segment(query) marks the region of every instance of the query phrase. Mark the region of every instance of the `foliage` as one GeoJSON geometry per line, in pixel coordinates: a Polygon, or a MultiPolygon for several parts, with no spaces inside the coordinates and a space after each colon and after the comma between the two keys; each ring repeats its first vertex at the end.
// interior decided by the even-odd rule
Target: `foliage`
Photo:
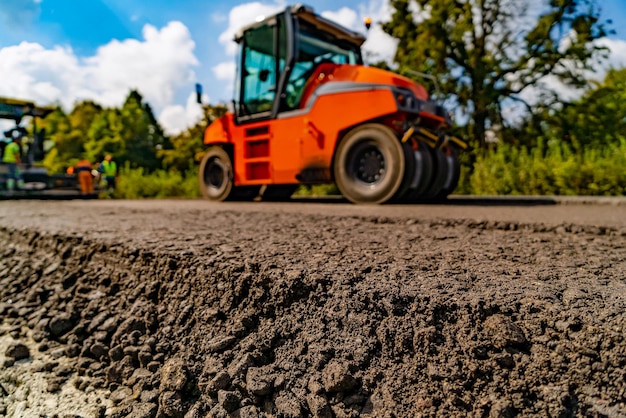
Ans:
{"type": "Polygon", "coordinates": [[[444,96],[455,101],[469,117],[467,132],[477,146],[483,147],[486,128],[503,123],[502,110],[507,100],[523,101],[519,95],[526,87],[533,85],[549,74],[569,85],[584,86],[587,82],[584,72],[604,50],[592,41],[607,35],[606,25],[598,19],[599,13],[595,0],[465,0],[390,0],[393,11],[391,20],[383,25],[385,31],[399,41],[395,59],[400,73],[412,76],[411,69],[438,77],[444,96]]]}
{"type": "Polygon", "coordinates": [[[341,194],[336,184],[332,183],[333,184],[308,185],[304,185],[299,187],[294,194],[295,197],[302,196],[309,196],[313,197],[326,196],[339,195],[341,194]]]}
{"type": "Polygon", "coordinates": [[[626,68],[610,70],[604,81],[596,84],[594,88],[590,89],[579,99],[574,102],[565,104],[561,110],[556,111],[551,107],[539,108],[533,117],[527,122],[526,127],[520,134],[526,144],[534,146],[536,142],[532,140],[534,135],[540,136],[545,132],[551,132],[554,137],[560,138],[571,146],[573,150],[578,151],[591,147],[596,148],[601,148],[608,144],[614,144],[626,139],[626,68]]]}
{"type": "Polygon", "coordinates": [[[182,172],[199,162],[206,148],[203,142],[204,131],[209,124],[226,113],[227,109],[226,106],[220,105],[213,106],[209,105],[203,107],[205,117],[195,125],[177,135],[173,136],[169,141],[170,148],[161,150],[158,154],[165,168],[173,168],[182,172]]]}
{"type": "Polygon", "coordinates": [[[119,164],[129,163],[134,167],[143,167],[148,170],[155,170],[161,166],[161,162],[157,155],[157,150],[165,146],[167,141],[149,106],[138,92],[133,90],[129,94],[121,108],[104,108],[91,101],[84,101],[77,104],[68,116],[59,108],[45,118],[43,124],[47,137],[54,145],[54,149],[44,158],[44,164],[50,171],[57,172],[73,164],[82,156],[94,161],[101,161],[106,154],[112,154],[119,164]]]}
{"type": "Polygon", "coordinates": [[[626,187],[626,149],[626,139],[602,148],[590,147],[575,153],[567,143],[553,140],[544,145],[531,148],[502,144],[495,150],[484,151],[479,154],[469,177],[464,191],[479,195],[623,195],[626,187]]]}
{"type": "Polygon", "coordinates": [[[131,168],[128,162],[121,171],[120,176],[115,194],[116,198],[130,199],[145,198],[199,197],[199,189],[197,167],[184,172],[180,172],[176,170],[168,170],[160,169],[150,172],[142,167],[136,168],[131,168]]]}

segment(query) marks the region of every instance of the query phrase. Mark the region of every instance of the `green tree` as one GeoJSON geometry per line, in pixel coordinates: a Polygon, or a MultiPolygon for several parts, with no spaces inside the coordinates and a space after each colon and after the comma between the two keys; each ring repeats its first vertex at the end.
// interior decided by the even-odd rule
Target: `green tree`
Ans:
{"type": "Polygon", "coordinates": [[[203,142],[204,131],[209,124],[226,113],[227,109],[225,105],[218,105],[214,106],[208,105],[203,107],[205,118],[193,126],[177,135],[170,138],[170,145],[168,149],[164,149],[158,154],[162,158],[163,166],[169,169],[173,168],[183,173],[200,160],[202,155],[206,148],[203,142]]]}
{"type": "Polygon", "coordinates": [[[91,160],[101,159],[106,154],[113,154],[117,159],[126,154],[126,144],[123,135],[124,127],[119,109],[105,109],[94,118],[87,133],[88,140],[85,145],[88,155],[91,160]]]}
{"type": "Polygon", "coordinates": [[[157,155],[157,151],[167,142],[162,129],[156,120],[150,106],[143,102],[143,98],[136,90],[132,90],[127,97],[121,108],[105,109],[96,114],[88,129],[85,147],[91,159],[101,159],[107,154],[112,154],[118,163],[122,165],[127,162],[133,167],[142,167],[148,171],[154,170],[160,167],[160,160],[157,155]]]}
{"type": "Polygon", "coordinates": [[[143,98],[136,90],[132,90],[126,99],[120,111],[121,118],[123,126],[123,130],[121,134],[125,143],[125,154],[117,159],[129,161],[132,167],[143,167],[149,170],[153,170],[160,167],[160,162],[157,156],[157,148],[162,147],[164,142],[162,130],[156,120],[149,105],[143,103],[143,98]]]}
{"type": "Polygon", "coordinates": [[[71,130],[71,125],[70,120],[63,110],[58,106],[54,111],[47,116],[40,124],[40,128],[45,129],[46,135],[46,140],[52,145],[45,144],[45,148],[50,148],[43,161],[43,165],[52,172],[62,172],[69,164],[68,159],[76,153],[77,148],[71,140],[70,134],[71,130]]]}
{"type": "Polygon", "coordinates": [[[622,141],[626,141],[626,68],[618,70],[610,70],[602,83],[598,83],[595,88],[590,89],[581,99],[566,105],[562,111],[556,113],[548,119],[550,127],[557,137],[563,138],[571,143],[575,149],[581,149],[586,147],[599,148],[622,141]]]}
{"type": "Polygon", "coordinates": [[[437,76],[444,95],[455,100],[463,111],[469,116],[468,133],[478,145],[484,145],[485,130],[494,125],[503,123],[502,110],[508,100],[524,101],[518,95],[527,87],[535,84],[545,76],[552,75],[568,85],[581,86],[586,84],[583,70],[589,69],[594,59],[601,57],[603,49],[592,42],[607,35],[606,23],[601,21],[595,0],[390,0],[394,11],[390,21],[383,25],[384,30],[399,41],[395,58],[399,72],[411,76],[409,70],[415,70],[437,76]]]}

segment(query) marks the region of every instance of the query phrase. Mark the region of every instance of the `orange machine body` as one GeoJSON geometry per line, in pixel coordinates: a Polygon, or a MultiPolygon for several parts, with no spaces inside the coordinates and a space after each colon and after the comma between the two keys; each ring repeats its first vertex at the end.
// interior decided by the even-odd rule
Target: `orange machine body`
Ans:
{"type": "Polygon", "coordinates": [[[381,123],[392,128],[400,137],[406,128],[405,120],[420,118],[422,125],[435,130],[449,128],[449,123],[446,118],[427,108],[429,103],[427,92],[422,86],[407,78],[376,68],[358,65],[324,63],[318,66],[305,85],[300,103],[297,109],[279,113],[277,118],[237,124],[233,113],[228,113],[212,123],[205,131],[204,143],[208,145],[222,145],[230,153],[233,163],[234,186],[325,183],[332,181],[332,166],[335,149],[344,134],[357,125],[372,122],[381,123]]]}

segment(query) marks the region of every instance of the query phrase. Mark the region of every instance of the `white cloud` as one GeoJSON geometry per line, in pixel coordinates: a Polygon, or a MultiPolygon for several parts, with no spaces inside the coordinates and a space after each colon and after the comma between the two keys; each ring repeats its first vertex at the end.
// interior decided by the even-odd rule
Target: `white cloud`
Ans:
{"type": "Polygon", "coordinates": [[[337,11],[325,11],[320,14],[325,18],[331,20],[345,27],[349,28],[353,30],[361,30],[362,28],[357,28],[359,22],[357,12],[347,7],[344,7],[337,11]]]}
{"type": "Polygon", "coordinates": [[[380,61],[384,61],[391,65],[397,48],[397,40],[385,33],[379,25],[373,25],[370,30],[366,41],[363,45],[362,49],[364,57],[367,63],[374,63],[380,61]]]}
{"type": "Polygon", "coordinates": [[[285,8],[286,4],[284,0],[278,0],[273,3],[267,4],[268,3],[255,2],[247,3],[236,6],[230,11],[228,18],[228,27],[219,37],[219,42],[224,45],[226,52],[230,55],[235,55],[237,48],[236,44],[233,40],[236,33],[239,29],[256,21],[256,20],[265,16],[272,15],[285,8]]]}
{"type": "Polygon", "coordinates": [[[143,40],[129,39],[121,41],[114,40],[99,48],[94,56],[78,57],[71,48],[59,46],[47,49],[36,43],[22,42],[21,44],[0,49],[0,80],[9,80],[0,84],[0,96],[15,97],[34,101],[42,105],[59,103],[69,110],[76,101],[91,99],[105,106],[120,106],[130,89],[137,89],[156,111],[172,104],[178,88],[187,88],[197,79],[192,69],[198,62],[193,52],[195,45],[186,26],[179,22],[171,22],[160,30],[147,24],[143,30],[143,40]]]}
{"type": "MultiPolygon", "coordinates": [[[[196,93],[191,93],[187,99],[186,106],[178,105],[170,105],[165,107],[158,116],[158,122],[164,127],[166,135],[174,135],[180,133],[188,127],[196,124],[203,116],[202,106],[196,102],[196,93]]],[[[210,101],[207,95],[203,95],[203,103],[209,103],[210,101]]]]}
{"type": "MultiPolygon", "coordinates": [[[[605,38],[597,41],[597,43],[600,46],[607,47],[610,51],[608,59],[604,66],[606,68],[622,68],[626,67],[626,40],[605,38]]],[[[604,79],[604,73],[602,77],[604,79]]]]}
{"type": "Polygon", "coordinates": [[[231,62],[224,62],[220,63],[212,68],[213,72],[215,76],[218,80],[230,81],[234,81],[235,74],[236,72],[236,68],[237,64],[233,61],[231,62]]]}

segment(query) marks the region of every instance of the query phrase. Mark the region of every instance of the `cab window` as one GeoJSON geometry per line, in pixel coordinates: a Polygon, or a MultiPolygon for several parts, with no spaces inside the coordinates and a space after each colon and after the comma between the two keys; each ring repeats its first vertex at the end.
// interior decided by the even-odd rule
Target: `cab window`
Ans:
{"type": "Polygon", "coordinates": [[[241,72],[238,76],[239,84],[237,90],[239,100],[237,112],[238,116],[255,118],[264,116],[271,111],[277,96],[277,87],[280,75],[285,66],[286,44],[285,31],[283,21],[284,17],[280,16],[263,25],[247,31],[244,35],[242,45],[242,58],[241,72]]]}

